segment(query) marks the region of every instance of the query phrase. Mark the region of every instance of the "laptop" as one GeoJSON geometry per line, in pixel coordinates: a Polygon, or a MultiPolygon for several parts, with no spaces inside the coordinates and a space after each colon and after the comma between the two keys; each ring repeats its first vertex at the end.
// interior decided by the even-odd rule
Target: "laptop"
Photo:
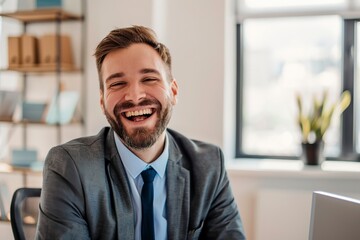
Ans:
{"type": "Polygon", "coordinates": [[[311,215],[310,223],[309,240],[360,240],[360,200],[325,192],[315,191],[313,193],[311,215]]]}

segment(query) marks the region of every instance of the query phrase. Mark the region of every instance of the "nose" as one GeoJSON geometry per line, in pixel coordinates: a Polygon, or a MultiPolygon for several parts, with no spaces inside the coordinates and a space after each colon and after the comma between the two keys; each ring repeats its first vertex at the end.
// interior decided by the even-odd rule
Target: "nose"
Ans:
{"type": "Polygon", "coordinates": [[[125,100],[127,101],[131,101],[135,103],[141,101],[144,97],[145,99],[146,94],[144,88],[138,83],[134,83],[130,85],[129,86],[125,95],[125,100]]]}

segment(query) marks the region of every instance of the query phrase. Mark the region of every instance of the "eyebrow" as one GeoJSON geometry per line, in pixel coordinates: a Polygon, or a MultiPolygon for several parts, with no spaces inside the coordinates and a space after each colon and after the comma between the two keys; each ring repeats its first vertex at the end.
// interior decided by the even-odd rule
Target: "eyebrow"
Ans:
{"type": "Polygon", "coordinates": [[[140,73],[144,74],[149,73],[154,73],[158,75],[160,75],[160,72],[155,69],[149,68],[143,68],[145,69],[141,69],[140,72],[140,73]]]}
{"type": "Polygon", "coordinates": [[[118,72],[120,73],[115,73],[110,75],[110,76],[105,79],[105,83],[106,82],[114,78],[120,78],[126,75],[122,72],[118,72]]]}
{"type": "MultiPolygon", "coordinates": [[[[145,68],[138,71],[142,74],[153,73],[159,75],[160,75],[160,72],[158,70],[150,68],[145,68]]],[[[125,76],[126,75],[122,72],[118,72],[120,73],[115,73],[110,75],[110,76],[105,79],[105,83],[106,82],[114,78],[120,78],[125,76]]]]}

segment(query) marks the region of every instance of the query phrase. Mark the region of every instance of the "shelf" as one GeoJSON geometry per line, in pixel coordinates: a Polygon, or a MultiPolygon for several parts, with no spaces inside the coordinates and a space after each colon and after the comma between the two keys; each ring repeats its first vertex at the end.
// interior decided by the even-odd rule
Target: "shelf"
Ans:
{"type": "Polygon", "coordinates": [[[8,13],[0,13],[0,16],[7,17],[19,20],[27,23],[32,22],[42,22],[60,20],[64,21],[69,20],[79,20],[83,18],[83,17],[65,11],[59,8],[51,8],[47,9],[39,9],[28,11],[20,11],[8,13]]]}
{"type": "Polygon", "coordinates": [[[39,173],[41,176],[42,172],[42,169],[38,169],[29,167],[20,167],[12,165],[8,163],[0,162],[0,173],[17,173],[34,174],[38,175],[39,173]]]}
{"type": "Polygon", "coordinates": [[[19,124],[23,124],[21,125],[28,124],[40,125],[51,126],[63,126],[75,124],[82,124],[84,123],[80,120],[73,120],[68,123],[64,124],[49,124],[43,121],[14,121],[10,119],[2,119],[0,116],[0,122],[12,124],[16,125],[19,124]]]}
{"type": "MultiPolygon", "coordinates": [[[[13,71],[25,73],[53,73],[57,71],[57,66],[53,65],[49,66],[37,66],[23,67],[25,66],[19,67],[10,67],[5,69],[1,69],[0,71],[13,71]]],[[[74,67],[75,66],[62,64],[62,65],[59,70],[62,72],[79,72],[82,70],[74,67]]]]}
{"type": "Polygon", "coordinates": [[[6,122],[13,123],[13,122],[12,118],[5,118],[0,116],[0,122],[6,122]]]}

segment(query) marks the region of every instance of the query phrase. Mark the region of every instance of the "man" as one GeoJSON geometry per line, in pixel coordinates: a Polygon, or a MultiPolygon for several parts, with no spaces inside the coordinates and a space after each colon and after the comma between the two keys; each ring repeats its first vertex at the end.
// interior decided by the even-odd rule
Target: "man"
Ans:
{"type": "Polygon", "coordinates": [[[191,140],[167,127],[173,108],[177,101],[178,85],[171,72],[171,58],[168,49],[157,41],[155,34],[150,29],[140,26],[112,30],[98,45],[95,53],[100,85],[100,105],[111,127],[104,127],[97,136],[80,138],[51,149],[45,162],[39,221],[37,231],[38,239],[211,239],[245,239],[241,221],[224,167],[224,160],[222,152],[218,147],[198,141],[191,140]],[[151,181],[145,178],[151,174],[151,181]]]}

